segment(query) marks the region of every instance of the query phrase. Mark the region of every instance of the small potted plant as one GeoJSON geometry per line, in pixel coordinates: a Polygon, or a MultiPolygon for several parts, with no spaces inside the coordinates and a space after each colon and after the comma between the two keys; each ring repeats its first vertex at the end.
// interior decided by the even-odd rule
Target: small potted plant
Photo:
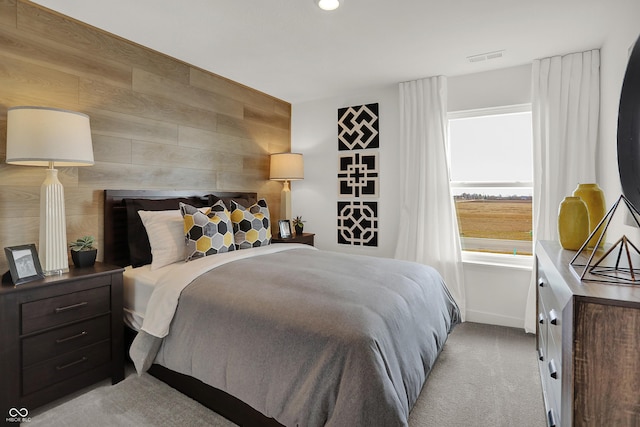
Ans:
{"type": "Polygon", "coordinates": [[[296,235],[302,235],[304,226],[304,222],[301,217],[302,216],[296,216],[292,221],[295,231],[296,235]]]}
{"type": "Polygon", "coordinates": [[[97,254],[97,248],[94,247],[95,240],[93,236],[84,236],[69,244],[72,259],[75,266],[79,268],[92,266],[95,262],[97,254]]]}

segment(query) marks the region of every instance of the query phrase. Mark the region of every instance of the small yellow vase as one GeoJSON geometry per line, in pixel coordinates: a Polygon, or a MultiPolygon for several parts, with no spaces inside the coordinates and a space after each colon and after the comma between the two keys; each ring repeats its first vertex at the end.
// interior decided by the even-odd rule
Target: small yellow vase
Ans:
{"type": "Polygon", "coordinates": [[[560,243],[564,249],[575,250],[579,250],[589,236],[589,216],[587,206],[580,197],[574,197],[568,196],[562,201],[559,208],[558,219],[558,231],[560,243]]]}
{"type": "MultiPolygon", "coordinates": [[[[596,228],[606,213],[606,207],[604,193],[596,183],[589,183],[587,184],[579,184],[577,188],[573,191],[573,196],[580,197],[586,204],[589,217],[589,234],[591,234],[596,228]]],[[[596,245],[605,227],[601,227],[598,232],[590,240],[587,246],[589,248],[594,248],[596,245]]],[[[604,244],[605,238],[603,237],[600,244],[601,248],[604,244]]]]}

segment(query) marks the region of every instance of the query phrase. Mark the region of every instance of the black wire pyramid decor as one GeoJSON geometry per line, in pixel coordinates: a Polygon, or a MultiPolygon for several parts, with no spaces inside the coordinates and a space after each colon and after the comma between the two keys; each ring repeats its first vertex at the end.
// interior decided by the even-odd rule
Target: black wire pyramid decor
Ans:
{"type": "Polygon", "coordinates": [[[635,224],[640,228],[640,213],[625,196],[621,195],[583,244],[569,263],[576,274],[584,281],[597,281],[603,283],[628,284],[635,284],[640,283],[640,269],[634,266],[634,262],[640,265],[640,250],[624,235],[614,244],[606,250],[598,249],[615,213],[621,202],[626,206],[635,224]],[[576,263],[583,252],[589,252],[587,264],[576,263]],[[586,247],[594,236],[598,234],[602,229],[594,249],[586,247]]]}

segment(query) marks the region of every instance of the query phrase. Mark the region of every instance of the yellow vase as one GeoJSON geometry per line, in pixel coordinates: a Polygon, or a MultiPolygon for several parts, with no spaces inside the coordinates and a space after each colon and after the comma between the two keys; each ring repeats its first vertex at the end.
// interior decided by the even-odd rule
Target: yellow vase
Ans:
{"type": "MultiPolygon", "coordinates": [[[[589,233],[592,233],[596,228],[606,213],[606,209],[604,193],[597,184],[590,183],[588,184],[579,184],[577,188],[573,191],[573,196],[579,197],[585,202],[589,216],[589,233]]],[[[604,230],[604,227],[601,227],[598,232],[590,240],[587,246],[593,249],[596,245],[600,236],[604,230]]],[[[605,238],[603,237],[600,244],[601,248],[604,244],[605,238]]]]}
{"type": "Polygon", "coordinates": [[[568,196],[562,201],[559,208],[558,219],[558,233],[561,246],[565,249],[574,250],[578,250],[588,238],[589,234],[589,216],[587,206],[580,197],[574,197],[568,196]]]}

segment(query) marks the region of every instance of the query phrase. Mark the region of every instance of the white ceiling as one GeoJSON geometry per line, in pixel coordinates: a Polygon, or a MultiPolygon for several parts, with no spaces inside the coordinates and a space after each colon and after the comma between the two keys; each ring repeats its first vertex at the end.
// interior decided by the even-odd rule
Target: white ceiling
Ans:
{"type": "Polygon", "coordinates": [[[84,22],[294,104],[366,88],[436,75],[452,76],[529,63],[533,59],[600,47],[608,33],[631,0],[344,0],[338,11],[324,12],[311,0],[34,0],[39,4],[84,22]],[[505,49],[503,58],[470,64],[465,57],[505,49]]]}

